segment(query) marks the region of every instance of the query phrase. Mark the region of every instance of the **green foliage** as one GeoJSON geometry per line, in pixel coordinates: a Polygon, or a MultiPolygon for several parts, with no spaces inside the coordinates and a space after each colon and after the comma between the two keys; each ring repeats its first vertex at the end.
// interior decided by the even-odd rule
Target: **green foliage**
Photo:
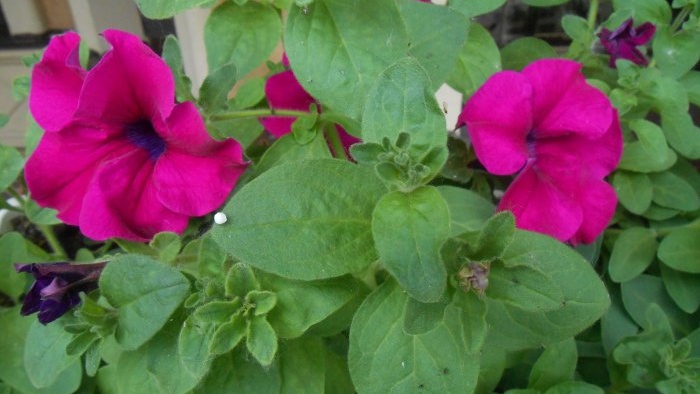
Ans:
{"type": "Polygon", "coordinates": [[[184,72],[183,60],[179,42],[175,36],[169,35],[165,40],[163,46],[163,51],[162,56],[164,60],[168,65],[173,75],[175,81],[176,99],[181,102],[184,101],[193,101],[192,89],[191,82],[184,72]]]}
{"type": "Polygon", "coordinates": [[[134,0],[143,14],[150,19],[165,19],[192,8],[210,5],[214,2],[211,0],[134,0]]]}
{"type": "MultiPolygon", "coordinates": [[[[470,25],[467,40],[460,53],[457,63],[448,79],[449,85],[468,96],[472,94],[494,73],[501,70],[501,56],[498,48],[490,33],[482,26],[474,23],[470,25]]],[[[488,1],[490,4],[495,2],[488,1]]]]}

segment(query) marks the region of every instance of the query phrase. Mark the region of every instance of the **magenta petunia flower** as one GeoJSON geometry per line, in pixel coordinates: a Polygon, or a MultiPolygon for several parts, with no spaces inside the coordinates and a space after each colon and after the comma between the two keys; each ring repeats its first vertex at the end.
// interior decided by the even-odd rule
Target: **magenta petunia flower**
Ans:
{"type": "Polygon", "coordinates": [[[34,275],[35,281],[23,300],[22,315],[28,315],[38,312],[38,319],[44,325],[55,320],[80,303],[80,292],[88,292],[97,289],[99,277],[107,262],[87,264],[72,264],[64,262],[60,263],[28,264],[15,264],[16,272],[25,272],[34,275]]]}
{"type": "Polygon", "coordinates": [[[633,19],[629,18],[613,31],[603,28],[598,34],[601,43],[610,56],[609,63],[610,67],[615,68],[615,61],[618,59],[625,59],[639,65],[647,65],[648,61],[644,55],[637,47],[648,43],[651,39],[655,32],[655,27],[652,23],[647,22],[635,28],[633,25],[633,19]]]}
{"type": "Polygon", "coordinates": [[[504,71],[495,74],[467,101],[459,120],[465,123],[477,157],[489,172],[499,175],[518,174],[501,199],[497,210],[509,210],[513,212],[518,227],[550,235],[562,241],[590,243],[605,229],[615,210],[617,198],[613,189],[603,179],[616,168],[622,152],[622,138],[617,112],[603,93],[586,83],[579,63],[561,59],[547,59],[534,62],[520,72],[504,71]]]}
{"type": "MultiPolygon", "coordinates": [[[[273,75],[266,80],[265,91],[265,95],[269,105],[273,109],[281,109],[308,112],[311,104],[318,104],[316,100],[301,86],[291,69],[289,69],[280,73],[273,75]]],[[[270,116],[259,119],[265,129],[273,135],[278,138],[291,132],[295,117],[270,116]]],[[[342,127],[335,125],[341,141],[346,150],[354,143],[360,142],[360,140],[349,134],[342,127]]],[[[289,68],[289,62],[284,54],[282,61],[285,66],[289,68]]]]}
{"type": "Polygon", "coordinates": [[[79,35],[70,32],[53,38],[40,62],[33,69],[29,105],[32,115],[45,132],[37,148],[26,164],[25,177],[32,196],[40,205],[57,209],[59,218],[66,223],[78,226],[86,236],[98,240],[114,237],[145,242],[161,231],[181,232],[186,228],[189,217],[207,214],[223,204],[245,168],[241,147],[235,140],[215,141],[209,135],[195,105],[189,102],[175,105],[174,81],[168,66],[136,36],[116,30],[106,30],[103,37],[113,46],[90,72],[82,69],[78,60],[79,35]]]}

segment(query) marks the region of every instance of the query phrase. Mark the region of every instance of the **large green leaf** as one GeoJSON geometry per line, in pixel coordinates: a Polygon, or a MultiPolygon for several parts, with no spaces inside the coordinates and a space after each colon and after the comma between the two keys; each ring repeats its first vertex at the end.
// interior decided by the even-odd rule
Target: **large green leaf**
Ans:
{"type": "Polygon", "coordinates": [[[418,335],[405,334],[403,327],[403,310],[409,296],[392,280],[386,282],[367,298],[356,314],[350,332],[350,348],[348,356],[349,368],[358,392],[367,393],[397,393],[415,392],[468,393],[474,390],[479,369],[479,355],[469,350],[466,338],[468,319],[477,317],[468,315],[460,308],[446,310],[443,320],[431,331],[418,335]]]}
{"type": "Polygon", "coordinates": [[[450,231],[450,219],[447,205],[435,187],[425,186],[408,193],[396,191],[386,195],[379,200],[372,216],[372,232],[379,257],[389,271],[412,297],[422,302],[435,302],[439,300],[446,288],[447,274],[440,255],[440,249],[447,239],[450,231]]]}
{"type": "Polygon", "coordinates": [[[274,292],[277,296],[277,306],[267,314],[267,318],[274,328],[278,336],[282,338],[294,338],[302,335],[308,328],[324,319],[348,303],[362,287],[358,281],[350,277],[333,278],[321,281],[297,281],[271,275],[258,275],[264,289],[274,292]]]}
{"type": "Polygon", "coordinates": [[[457,64],[448,78],[449,85],[468,96],[472,94],[493,74],[501,69],[501,59],[498,47],[488,30],[475,22],[470,25],[468,38],[460,53],[457,64]]]}
{"type": "Polygon", "coordinates": [[[572,379],[575,371],[578,357],[576,343],[572,337],[559,343],[554,344],[546,349],[534,364],[530,374],[528,387],[544,391],[549,388],[572,379]]]}
{"type": "Polygon", "coordinates": [[[80,364],[78,360],[80,354],[68,355],[66,351],[67,346],[73,340],[73,335],[65,331],[60,323],[44,325],[37,320],[33,320],[26,337],[26,342],[24,350],[24,366],[31,382],[36,388],[46,388],[56,384],[62,373],[77,363],[80,370],[80,364]]]}
{"type": "Polygon", "coordinates": [[[25,240],[22,235],[16,232],[10,232],[3,234],[0,238],[0,270],[0,291],[11,297],[13,300],[17,300],[26,289],[27,279],[26,274],[21,274],[17,273],[14,267],[13,263],[28,263],[46,261],[49,257],[45,252],[34,245],[25,240]]]}
{"type": "MultiPolygon", "coordinates": [[[[82,370],[79,362],[73,363],[59,374],[52,385],[40,389],[35,387],[29,379],[24,361],[24,357],[27,335],[36,319],[32,317],[21,316],[19,306],[0,311],[0,327],[2,327],[2,334],[0,340],[0,381],[14,389],[13,393],[38,394],[70,394],[77,390],[81,382],[82,370]]],[[[58,329],[63,330],[59,325],[58,329]]]]}
{"type": "Polygon", "coordinates": [[[189,293],[189,281],[177,270],[144,256],[136,255],[125,255],[116,258],[106,266],[101,275],[99,285],[102,293],[113,307],[118,308],[118,321],[115,335],[118,342],[126,349],[136,349],[156,334],[166,323],[170,317],[189,293]]]}
{"type": "Polygon", "coordinates": [[[673,299],[677,306],[687,313],[694,313],[700,306],[700,274],[690,274],[672,269],[662,264],[660,268],[664,285],[670,297],[673,299]]]}
{"type": "Polygon", "coordinates": [[[670,6],[666,0],[613,0],[613,6],[616,12],[625,14],[621,19],[621,21],[631,16],[634,20],[635,24],[640,24],[648,21],[658,25],[665,25],[670,23],[672,14],[670,6]]]}
{"type": "Polygon", "coordinates": [[[266,60],[273,51],[279,41],[281,32],[281,19],[273,7],[256,2],[248,2],[242,6],[231,1],[227,1],[218,6],[210,15],[205,25],[204,34],[209,69],[214,70],[228,63],[234,64],[239,77],[244,76],[266,60]]]}
{"type": "Polygon", "coordinates": [[[655,232],[647,228],[641,227],[633,227],[624,230],[616,240],[610,257],[608,271],[612,280],[616,282],[624,282],[632,279],[643,272],[652,262],[655,258],[658,245],[655,232]]]}
{"type": "Polygon", "coordinates": [[[309,337],[311,338],[300,338],[296,340],[286,342],[281,345],[279,359],[279,366],[282,378],[282,383],[281,394],[294,394],[298,393],[311,394],[323,394],[326,384],[325,379],[326,369],[324,344],[320,338],[309,337]]]}
{"type": "Polygon", "coordinates": [[[134,0],[141,11],[147,18],[154,19],[165,19],[192,8],[209,5],[215,2],[214,0],[134,0]]]}
{"type": "Polygon", "coordinates": [[[226,225],[217,226],[212,232],[213,238],[228,252],[241,261],[268,272],[295,279],[310,280],[334,277],[361,270],[377,259],[373,244],[371,230],[371,215],[376,203],[386,190],[371,168],[333,159],[321,159],[293,163],[272,168],[248,184],[236,194],[223,210],[228,217],[226,225]]]}
{"type": "MultiPolygon", "coordinates": [[[[517,231],[513,240],[502,257],[505,267],[528,267],[548,277],[548,282],[560,287],[562,295],[560,306],[553,310],[526,310],[507,303],[490,299],[488,288],[485,294],[489,306],[487,320],[490,327],[499,327],[489,331],[487,342],[493,347],[510,350],[531,348],[558,342],[574,335],[598,320],[608,308],[610,301],[604,285],[589,263],[576,252],[565,245],[547,236],[523,231],[517,231]]],[[[534,292],[540,291],[535,287],[534,292]]]]}
{"type": "Polygon", "coordinates": [[[652,184],[650,179],[646,174],[629,172],[620,170],[616,172],[612,180],[612,184],[619,199],[621,204],[631,212],[637,214],[642,214],[651,206],[653,193],[652,184]]]}
{"type": "Polygon", "coordinates": [[[179,340],[178,339],[180,330],[184,323],[183,316],[176,316],[155,336],[142,346],[135,350],[122,353],[117,363],[117,385],[121,394],[143,392],[169,394],[182,394],[190,392],[204,376],[207,371],[208,362],[202,363],[204,367],[195,372],[192,368],[188,369],[180,354],[179,340]]]}
{"type": "Polygon", "coordinates": [[[679,32],[674,32],[668,27],[663,27],[656,30],[655,37],[653,43],[654,58],[657,62],[659,67],[665,74],[677,79],[681,77],[696,66],[700,58],[700,32],[692,30],[683,30],[679,32]]]}
{"type": "Polygon", "coordinates": [[[410,134],[411,148],[421,157],[433,147],[446,147],[447,135],[444,116],[437,103],[430,89],[430,81],[424,70],[416,59],[409,57],[403,59],[392,65],[379,75],[377,82],[370,91],[366,106],[363,113],[362,128],[362,136],[363,142],[382,143],[383,138],[388,138],[390,142],[396,141],[400,133],[404,132],[410,134]]]}
{"type": "Polygon", "coordinates": [[[194,390],[194,394],[227,393],[246,394],[279,393],[282,385],[279,366],[274,363],[268,367],[263,367],[242,349],[235,350],[215,359],[209,372],[199,386],[194,390]]]}
{"type": "Polygon", "coordinates": [[[12,184],[16,180],[24,165],[24,159],[17,149],[11,147],[0,145],[0,190],[3,190],[12,184]]]}
{"type": "Polygon", "coordinates": [[[495,207],[492,203],[473,191],[461,188],[450,186],[438,186],[437,189],[440,193],[447,204],[450,212],[451,228],[451,237],[467,231],[474,231],[480,229],[489,218],[495,214],[495,207]]]}
{"type": "Polygon", "coordinates": [[[700,229],[694,228],[681,228],[673,231],[661,241],[658,252],[658,258],[670,267],[676,270],[696,274],[700,273],[700,229]]]}
{"type": "Polygon", "coordinates": [[[488,13],[501,7],[507,0],[450,0],[448,3],[448,7],[452,8],[462,13],[469,18],[488,13]]]}
{"type": "Polygon", "coordinates": [[[457,48],[461,48],[466,37],[468,22],[462,15],[449,9],[411,0],[361,0],[350,2],[343,0],[317,0],[306,7],[293,7],[290,12],[285,33],[285,48],[292,67],[300,82],[309,93],[323,103],[352,118],[359,119],[367,99],[367,94],[385,69],[406,56],[414,57],[426,71],[435,90],[446,78],[458,56],[457,48]]]}
{"type": "Polygon", "coordinates": [[[685,211],[693,211],[700,208],[700,198],[691,185],[678,175],[669,171],[664,172],[649,174],[653,187],[653,201],[660,206],[685,211]]]}

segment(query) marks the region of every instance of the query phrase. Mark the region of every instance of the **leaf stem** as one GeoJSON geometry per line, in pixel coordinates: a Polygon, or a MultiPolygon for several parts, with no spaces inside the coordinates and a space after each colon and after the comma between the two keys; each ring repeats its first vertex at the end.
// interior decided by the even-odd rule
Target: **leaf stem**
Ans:
{"type": "Polygon", "coordinates": [[[599,0],[591,0],[587,20],[588,27],[591,31],[595,29],[595,27],[597,19],[599,4],[599,0]]]}
{"type": "Polygon", "coordinates": [[[230,112],[213,115],[210,119],[215,121],[239,119],[245,118],[273,116],[286,117],[297,117],[310,114],[306,111],[286,110],[278,109],[254,109],[230,112]]]}
{"type": "Polygon", "coordinates": [[[679,13],[674,20],[670,28],[671,32],[674,33],[679,29],[686,18],[695,6],[692,4],[687,4],[679,13]]]}
{"type": "Polygon", "coordinates": [[[59,241],[54,232],[52,227],[48,225],[37,225],[37,227],[42,233],[56,256],[60,258],[67,258],[67,254],[62,246],[59,241]]]}
{"type": "Polygon", "coordinates": [[[345,153],[345,150],[339,136],[337,129],[332,125],[324,125],[324,131],[326,136],[331,146],[333,155],[336,158],[343,159],[347,160],[348,158],[345,153]]]}

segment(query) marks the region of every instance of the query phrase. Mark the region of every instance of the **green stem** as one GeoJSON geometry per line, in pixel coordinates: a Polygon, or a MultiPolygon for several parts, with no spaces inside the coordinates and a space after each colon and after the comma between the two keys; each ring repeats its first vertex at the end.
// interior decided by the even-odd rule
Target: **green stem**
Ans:
{"type": "Polygon", "coordinates": [[[60,258],[67,258],[67,254],[58,240],[54,232],[52,227],[47,225],[37,225],[38,229],[42,232],[45,238],[56,256],[60,258]]]}
{"type": "Polygon", "coordinates": [[[588,27],[591,31],[595,29],[596,24],[599,5],[599,0],[591,0],[587,20],[588,27]]]}
{"type": "Polygon", "coordinates": [[[22,208],[23,209],[26,203],[26,199],[15,190],[11,188],[8,188],[7,191],[11,196],[17,200],[17,202],[22,208]]]}
{"type": "Polygon", "coordinates": [[[210,119],[215,121],[228,120],[247,118],[254,118],[270,116],[291,117],[297,117],[310,114],[305,111],[266,109],[252,109],[248,110],[237,111],[213,115],[210,119]]]}
{"type": "Polygon", "coordinates": [[[325,134],[331,146],[335,158],[344,159],[348,159],[338,133],[337,129],[332,125],[326,125],[324,128],[325,134]]]}
{"type": "Polygon", "coordinates": [[[681,10],[673,22],[670,28],[672,33],[677,31],[695,6],[692,4],[688,4],[681,10]]]}

